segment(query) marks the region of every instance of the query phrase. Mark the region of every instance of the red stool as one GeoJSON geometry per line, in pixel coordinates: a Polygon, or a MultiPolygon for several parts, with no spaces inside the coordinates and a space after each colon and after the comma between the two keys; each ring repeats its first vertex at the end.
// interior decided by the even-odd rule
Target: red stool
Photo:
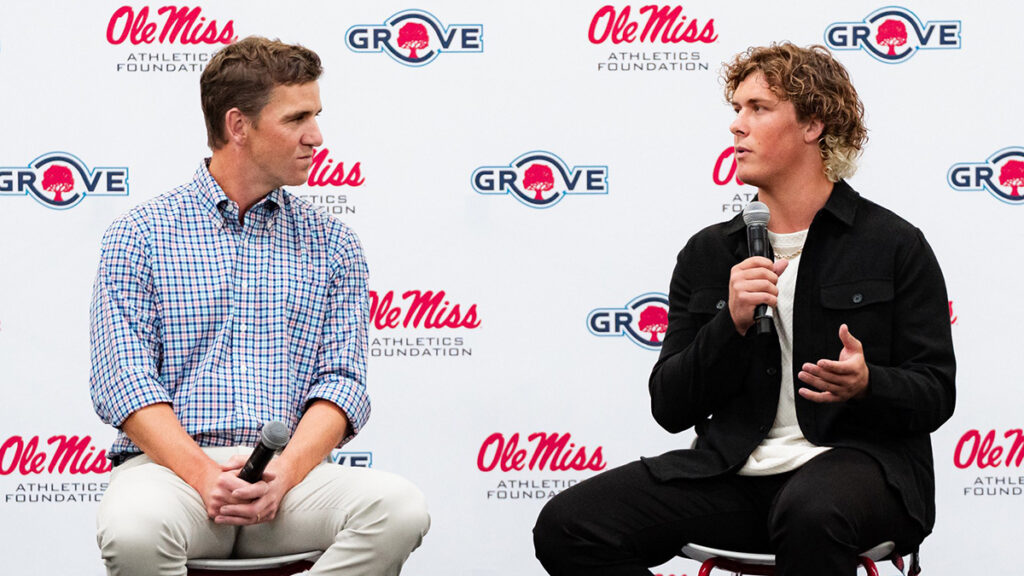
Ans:
{"type": "MultiPolygon", "coordinates": [[[[775,567],[775,556],[770,554],[756,554],[717,549],[688,542],[683,548],[681,555],[702,563],[697,576],[710,576],[713,569],[717,568],[730,571],[737,575],[773,576],[775,567]]],[[[904,569],[903,558],[894,553],[895,545],[890,540],[862,553],[860,557],[860,564],[865,570],[868,576],[880,576],[875,561],[891,559],[902,575],[904,569]]]]}
{"type": "Polygon", "coordinates": [[[222,559],[197,559],[189,560],[186,564],[188,576],[220,576],[229,573],[239,576],[289,576],[310,568],[317,559],[322,555],[323,551],[312,551],[301,553],[268,558],[222,559]]]}

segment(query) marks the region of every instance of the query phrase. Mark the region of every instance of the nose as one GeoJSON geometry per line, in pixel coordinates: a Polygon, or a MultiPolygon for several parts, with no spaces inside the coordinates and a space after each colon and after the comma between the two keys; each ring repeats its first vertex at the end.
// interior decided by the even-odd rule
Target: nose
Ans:
{"type": "Polygon", "coordinates": [[[735,116],[729,128],[730,132],[734,135],[739,135],[746,134],[746,121],[744,112],[741,109],[735,116]]]}
{"type": "Polygon", "coordinates": [[[314,118],[311,124],[311,128],[305,133],[302,140],[302,144],[316,148],[321,146],[323,143],[322,135],[317,122],[314,118]]]}

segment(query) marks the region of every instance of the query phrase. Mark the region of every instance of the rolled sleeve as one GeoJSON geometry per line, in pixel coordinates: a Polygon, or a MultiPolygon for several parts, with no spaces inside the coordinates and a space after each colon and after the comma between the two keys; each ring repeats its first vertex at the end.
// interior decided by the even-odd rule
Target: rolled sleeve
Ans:
{"type": "Polygon", "coordinates": [[[368,270],[359,240],[352,231],[348,231],[331,258],[332,277],[326,322],[324,326],[322,344],[318,354],[316,379],[307,396],[306,404],[315,399],[324,399],[334,403],[345,412],[349,421],[349,433],[340,443],[345,444],[361,431],[369,417],[371,406],[366,387],[366,357],[369,310],[367,282],[368,270]]]}
{"type": "Polygon", "coordinates": [[[148,405],[171,401],[169,394],[159,380],[158,367],[161,354],[160,329],[150,267],[141,234],[129,221],[119,220],[113,224],[104,236],[90,312],[91,371],[90,376],[90,391],[96,413],[106,423],[119,427],[133,412],[148,405]]]}

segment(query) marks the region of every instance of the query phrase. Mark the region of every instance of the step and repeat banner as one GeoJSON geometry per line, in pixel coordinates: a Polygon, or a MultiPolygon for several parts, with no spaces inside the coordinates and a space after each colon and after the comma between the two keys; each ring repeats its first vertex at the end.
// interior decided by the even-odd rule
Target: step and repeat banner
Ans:
{"type": "MultiPolygon", "coordinates": [[[[957,412],[934,436],[939,521],[921,550],[926,574],[1012,574],[1024,501],[1024,442],[1019,347],[1024,151],[1020,97],[1024,84],[1023,4],[989,2],[695,2],[668,4],[593,1],[251,2],[210,1],[194,4],[13,1],[0,6],[0,539],[5,574],[104,574],[94,539],[94,516],[110,475],[105,453],[115,434],[95,417],[88,392],[88,310],[102,232],[118,214],[188,180],[207,151],[197,83],[202,70],[218,47],[254,33],[316,49],[323,61],[321,128],[324,136],[306,185],[292,191],[360,233],[370,265],[373,296],[368,371],[374,412],[364,432],[333,455],[340,466],[369,466],[402,474],[420,486],[430,501],[433,529],[405,568],[410,575],[507,576],[544,573],[533,556],[531,529],[539,509],[554,494],[605,469],[690,444],[692,432],[670,435],[650,417],[646,382],[665,330],[668,285],[677,252],[696,230],[739,213],[755,192],[736,180],[729,129],[733,112],[722,96],[721,63],[749,46],[781,40],[828,46],[848,68],[866,106],[870,139],[852,185],[865,196],[892,209],[924,230],[944,269],[959,367],[957,412]]],[[[661,575],[695,575],[697,564],[680,558],[654,570],[661,575]]]]}

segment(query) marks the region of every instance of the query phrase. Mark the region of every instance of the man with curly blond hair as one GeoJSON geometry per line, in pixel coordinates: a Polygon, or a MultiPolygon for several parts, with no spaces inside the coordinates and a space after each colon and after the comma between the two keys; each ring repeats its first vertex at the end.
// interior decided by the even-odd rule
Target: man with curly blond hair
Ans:
{"type": "Polygon", "coordinates": [[[847,182],[866,138],[862,105],[844,67],[823,47],[802,48],[785,43],[746,50],[724,67],[725,95],[737,114],[731,125],[739,179],[757,189],[757,199],[770,209],[768,232],[773,258],[750,256],[742,217],[711,226],[694,235],[679,254],[670,289],[669,325],[648,385],[655,420],[670,433],[695,428],[694,446],[615,468],[564,491],[545,506],[533,531],[537,556],[552,575],[644,575],[679,552],[688,541],[716,548],[775,554],[779,576],[813,575],[854,576],[859,552],[891,540],[899,553],[913,552],[935,524],[934,473],[929,435],[951,416],[955,402],[955,365],[942,272],[921,232],[895,214],[861,197],[847,182]],[[758,304],[771,307],[767,335],[751,329],[758,304]]]}

